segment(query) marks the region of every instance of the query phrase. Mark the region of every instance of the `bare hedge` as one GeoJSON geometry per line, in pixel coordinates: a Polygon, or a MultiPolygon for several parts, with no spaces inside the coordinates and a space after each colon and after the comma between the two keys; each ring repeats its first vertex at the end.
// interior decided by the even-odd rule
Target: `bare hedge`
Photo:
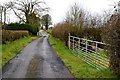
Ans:
{"type": "Polygon", "coordinates": [[[16,40],[25,36],[29,36],[29,32],[28,31],[18,30],[14,31],[16,30],[3,30],[2,33],[2,43],[5,44],[9,42],[12,42],[16,40]]]}
{"type": "Polygon", "coordinates": [[[102,39],[106,42],[104,43],[111,44],[107,46],[107,49],[110,51],[107,53],[110,57],[110,68],[119,78],[120,76],[120,26],[119,22],[120,18],[119,20],[118,15],[114,15],[116,14],[112,15],[110,20],[105,24],[103,29],[102,30],[102,39]]]}
{"type": "Polygon", "coordinates": [[[55,25],[57,26],[53,28],[52,32],[52,36],[58,38],[63,41],[66,42],[66,46],[67,46],[68,40],[68,33],[70,33],[70,35],[75,36],[82,38],[84,38],[97,41],[102,41],[101,37],[100,33],[101,35],[101,29],[99,28],[93,28],[95,27],[91,28],[86,28],[88,27],[80,29],[79,27],[75,27],[68,25],[70,24],[64,23],[60,23],[62,24],[55,25]]]}

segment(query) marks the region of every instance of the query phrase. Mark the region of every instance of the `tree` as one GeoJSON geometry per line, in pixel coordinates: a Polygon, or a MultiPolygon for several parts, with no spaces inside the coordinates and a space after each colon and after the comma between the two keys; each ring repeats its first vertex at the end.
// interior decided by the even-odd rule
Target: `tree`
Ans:
{"type": "MultiPolygon", "coordinates": [[[[6,15],[9,10],[10,12],[11,8],[11,4],[10,3],[6,3],[2,5],[0,5],[0,21],[1,27],[3,23],[2,21],[3,21],[2,17],[4,17],[4,24],[5,26],[6,22],[6,16],[8,15],[6,15]],[[4,12],[4,16],[3,15],[4,12]]],[[[3,29],[4,27],[3,25],[3,29]]]]}
{"type": "Polygon", "coordinates": [[[11,7],[15,14],[20,20],[22,22],[29,23],[29,19],[30,15],[34,14],[39,17],[42,15],[42,12],[47,11],[50,9],[47,7],[41,7],[46,4],[44,1],[34,0],[15,0],[14,2],[10,2],[10,5],[13,5],[11,7]]]}
{"type": "Polygon", "coordinates": [[[48,26],[52,24],[51,20],[51,16],[49,14],[45,14],[47,15],[42,16],[41,23],[42,21],[42,25],[46,27],[46,30],[48,30],[48,26]]]}
{"type": "Polygon", "coordinates": [[[37,14],[33,13],[31,14],[30,14],[28,18],[29,24],[33,25],[35,27],[39,28],[40,24],[40,18],[35,15],[37,14]]]}
{"type": "Polygon", "coordinates": [[[104,42],[108,44],[107,47],[108,51],[108,55],[110,58],[110,68],[119,78],[120,76],[120,22],[119,24],[120,17],[120,13],[119,15],[120,12],[119,12],[117,13],[116,11],[116,13],[111,16],[111,18],[106,22],[108,23],[104,24],[104,27],[102,31],[102,38],[104,41],[104,42]]]}
{"type": "Polygon", "coordinates": [[[85,15],[85,13],[82,8],[81,9],[77,3],[76,3],[72,6],[71,6],[70,10],[67,12],[66,21],[70,23],[73,27],[79,27],[81,29],[83,26],[85,15]]]}
{"type": "Polygon", "coordinates": [[[76,2],[75,4],[71,6],[69,11],[67,13],[66,18],[66,22],[67,22],[69,27],[68,28],[68,32],[71,32],[71,35],[78,36],[79,37],[80,36],[81,38],[82,34],[82,29],[84,25],[83,25],[85,21],[84,22],[86,14],[85,13],[83,9],[81,8],[80,7],[76,2]]]}
{"type": "Polygon", "coordinates": [[[0,28],[2,25],[2,16],[3,10],[3,6],[0,6],[0,28]]]}

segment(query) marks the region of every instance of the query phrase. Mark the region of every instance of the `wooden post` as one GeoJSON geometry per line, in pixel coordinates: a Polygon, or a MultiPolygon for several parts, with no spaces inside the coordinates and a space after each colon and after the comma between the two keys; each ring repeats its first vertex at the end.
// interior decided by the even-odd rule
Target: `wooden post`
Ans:
{"type": "Polygon", "coordinates": [[[68,42],[69,40],[68,44],[69,42],[69,46],[68,46],[70,50],[70,32],[68,36],[68,42]]]}

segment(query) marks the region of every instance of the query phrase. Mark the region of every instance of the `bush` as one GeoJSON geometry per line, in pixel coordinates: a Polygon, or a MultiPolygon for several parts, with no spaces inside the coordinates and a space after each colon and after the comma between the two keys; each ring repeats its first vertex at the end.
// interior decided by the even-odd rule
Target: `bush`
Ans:
{"type": "Polygon", "coordinates": [[[101,34],[100,36],[101,32],[101,28],[93,28],[95,27],[91,28],[86,28],[88,27],[80,29],[79,27],[75,27],[71,26],[67,23],[61,23],[63,24],[58,24],[57,26],[53,28],[52,33],[53,37],[59,38],[61,40],[67,43],[66,44],[67,46],[68,37],[68,33],[70,33],[70,35],[75,36],[82,38],[90,39],[91,40],[102,41],[101,38],[101,34]]]}
{"type": "Polygon", "coordinates": [[[25,36],[29,36],[29,32],[27,31],[15,31],[7,30],[3,30],[2,33],[2,43],[6,44],[6,43],[15,41],[17,39],[21,38],[25,36]]]}
{"type": "Polygon", "coordinates": [[[47,33],[51,34],[51,31],[46,30],[47,33]]]}
{"type": "Polygon", "coordinates": [[[68,40],[68,36],[65,35],[68,34],[68,30],[67,32],[68,28],[67,24],[63,23],[64,24],[59,24],[55,27],[53,28],[52,33],[53,36],[60,39],[60,40],[64,41],[68,40]]]}
{"type": "Polygon", "coordinates": [[[91,27],[93,28],[84,28],[82,32],[83,32],[84,38],[86,38],[92,40],[101,42],[102,41],[101,36],[101,28],[97,28],[91,27]]]}
{"type": "Polygon", "coordinates": [[[36,27],[31,26],[33,25],[28,24],[24,24],[14,23],[10,23],[12,24],[7,24],[9,25],[5,27],[5,30],[27,30],[34,35],[36,35],[38,31],[38,28],[36,27]]]}
{"type": "Polygon", "coordinates": [[[108,21],[109,22],[105,24],[102,31],[102,38],[105,42],[105,43],[109,44],[107,47],[109,51],[108,54],[110,57],[110,69],[112,69],[114,73],[120,77],[120,25],[118,21],[120,20],[119,18],[118,20],[118,15],[113,15],[112,17],[111,15],[111,19],[108,21]]]}

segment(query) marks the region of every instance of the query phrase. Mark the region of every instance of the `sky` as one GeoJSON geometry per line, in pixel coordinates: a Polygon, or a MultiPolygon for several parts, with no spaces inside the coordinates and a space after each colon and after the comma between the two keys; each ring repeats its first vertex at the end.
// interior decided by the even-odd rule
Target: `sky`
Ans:
{"type": "MultiPolygon", "coordinates": [[[[115,6],[114,2],[116,2],[120,1],[120,0],[44,0],[46,3],[49,8],[50,6],[50,9],[49,14],[51,15],[53,24],[56,24],[64,20],[67,12],[70,8],[70,6],[72,6],[75,2],[79,4],[80,6],[81,7],[86,11],[90,12],[92,15],[97,15],[95,14],[102,15],[104,11],[111,11],[112,13],[113,7],[114,4],[115,6]]],[[[7,14],[8,18],[7,16],[7,21],[14,22],[18,21],[18,20],[14,14],[13,12],[10,12],[7,14]]],[[[0,0],[0,4],[4,4],[3,3],[11,1],[12,0],[0,0]]]]}

